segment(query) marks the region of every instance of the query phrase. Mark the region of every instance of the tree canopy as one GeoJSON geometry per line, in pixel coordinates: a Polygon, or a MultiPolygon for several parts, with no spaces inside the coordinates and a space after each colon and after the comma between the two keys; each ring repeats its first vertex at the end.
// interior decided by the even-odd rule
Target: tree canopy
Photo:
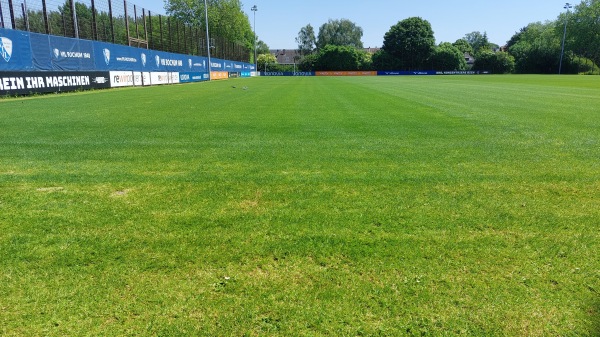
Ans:
{"type": "Polygon", "coordinates": [[[314,50],[316,46],[316,39],[313,26],[309,24],[300,30],[296,39],[296,43],[298,43],[298,48],[302,56],[303,55],[307,55],[311,54],[314,50]]]}
{"type": "Polygon", "coordinates": [[[333,20],[331,19],[326,23],[325,23],[320,27],[316,44],[317,48],[321,49],[328,45],[343,46],[348,46],[360,49],[363,48],[363,44],[361,40],[363,35],[363,29],[348,19],[333,20]]]}
{"type": "Polygon", "coordinates": [[[381,52],[379,57],[383,57],[388,60],[394,59],[397,65],[407,70],[423,69],[435,49],[435,40],[433,31],[430,23],[419,17],[412,17],[401,21],[391,27],[389,31],[384,35],[383,52],[388,55],[383,56],[381,52]]]}
{"type": "MultiPolygon", "coordinates": [[[[242,43],[250,48],[254,48],[254,34],[248,17],[244,12],[242,8],[242,4],[240,0],[207,0],[209,29],[211,36],[215,35],[226,39],[230,41],[242,43]]],[[[192,26],[205,26],[205,17],[204,2],[195,0],[165,0],[165,7],[168,14],[192,26]]]]}

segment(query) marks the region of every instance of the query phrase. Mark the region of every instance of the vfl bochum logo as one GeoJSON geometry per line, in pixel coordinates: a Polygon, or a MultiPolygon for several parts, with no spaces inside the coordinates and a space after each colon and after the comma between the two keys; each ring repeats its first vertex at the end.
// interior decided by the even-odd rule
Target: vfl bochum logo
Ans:
{"type": "Polygon", "coordinates": [[[147,57],[146,59],[146,54],[144,53],[141,54],[141,59],[143,67],[147,66],[146,65],[147,57]]]}
{"type": "Polygon", "coordinates": [[[56,48],[54,49],[53,50],[53,54],[56,59],[58,59],[60,55],[60,51],[56,48]]]}
{"type": "Polygon", "coordinates": [[[0,37],[0,55],[1,53],[3,59],[8,63],[11,58],[13,49],[13,45],[11,40],[7,38],[3,37],[0,37]]]}
{"type": "Polygon", "coordinates": [[[110,50],[105,48],[104,50],[103,48],[103,53],[104,59],[106,64],[109,65],[110,61],[110,54],[111,54],[110,50]]]}
{"type": "Polygon", "coordinates": [[[188,59],[189,67],[191,70],[192,66],[192,60],[190,59],[188,59]]]}
{"type": "Polygon", "coordinates": [[[160,65],[160,58],[157,54],[155,58],[156,64],[156,66],[159,67],[160,65]]]}

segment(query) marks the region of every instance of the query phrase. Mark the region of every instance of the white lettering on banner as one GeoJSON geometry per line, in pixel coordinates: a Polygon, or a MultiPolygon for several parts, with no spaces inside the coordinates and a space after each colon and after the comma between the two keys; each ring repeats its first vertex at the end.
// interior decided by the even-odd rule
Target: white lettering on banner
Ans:
{"type": "Polygon", "coordinates": [[[55,55],[58,51],[59,56],[63,58],[67,58],[86,59],[91,59],[91,53],[82,52],[62,51],[55,50],[55,55]]]}
{"type": "Polygon", "coordinates": [[[46,77],[45,82],[46,80],[46,87],[52,88],[53,87],[58,87],[81,86],[90,86],[90,80],[89,76],[52,76],[50,77],[46,77]]]}
{"type": "Polygon", "coordinates": [[[125,62],[136,63],[139,61],[135,58],[127,57],[117,57],[116,60],[120,62],[125,62]]]}
{"type": "Polygon", "coordinates": [[[120,84],[121,83],[133,83],[133,76],[132,74],[128,74],[126,75],[122,74],[120,75],[115,75],[113,78],[114,83],[120,84]]]}
{"type": "Polygon", "coordinates": [[[219,63],[215,63],[211,62],[211,67],[214,68],[222,68],[222,65],[219,63]]]}
{"type": "Polygon", "coordinates": [[[182,74],[180,80],[183,81],[189,81],[190,79],[190,75],[188,74],[182,74]]]}
{"type": "Polygon", "coordinates": [[[25,82],[23,78],[13,77],[8,77],[6,78],[2,78],[0,82],[0,90],[6,90],[4,91],[13,90],[25,89],[25,82]]]}
{"type": "Polygon", "coordinates": [[[170,59],[161,59],[160,61],[161,65],[166,66],[174,66],[179,67],[183,66],[183,62],[182,60],[170,59]]]}

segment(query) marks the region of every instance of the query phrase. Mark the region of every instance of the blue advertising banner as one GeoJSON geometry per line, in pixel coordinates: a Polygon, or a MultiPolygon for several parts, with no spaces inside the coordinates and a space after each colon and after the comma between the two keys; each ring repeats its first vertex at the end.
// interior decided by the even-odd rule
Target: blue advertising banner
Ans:
{"type": "Polygon", "coordinates": [[[76,72],[60,71],[56,72],[42,71],[38,72],[34,71],[25,71],[23,72],[4,72],[0,73],[0,95],[12,95],[38,93],[59,92],[79,90],[108,88],[110,87],[109,72],[76,72]]]}
{"type": "Polygon", "coordinates": [[[316,73],[314,72],[261,72],[261,76],[316,76],[316,73]]]}
{"type": "MultiPolygon", "coordinates": [[[[53,36],[46,36],[49,40],[50,55],[51,55],[52,70],[76,71],[87,70],[95,70],[94,53],[93,42],[89,40],[75,39],[53,36]]],[[[33,56],[34,58],[47,56],[47,54],[43,56],[37,54],[41,52],[49,53],[45,50],[38,51],[34,48],[32,48],[33,56]]],[[[32,34],[32,36],[37,35],[41,35],[39,34],[32,34]]],[[[43,71],[48,69],[39,69],[43,71]]]]}
{"type": "Polygon", "coordinates": [[[11,30],[0,28],[0,71],[22,71],[33,70],[30,40],[30,36],[27,32],[11,30]]]}
{"type": "Polygon", "coordinates": [[[94,42],[95,63],[96,69],[100,70],[131,71],[143,71],[143,64],[147,58],[147,50],[101,42],[94,42]]]}
{"type": "Polygon", "coordinates": [[[376,76],[402,76],[427,75],[435,75],[438,73],[435,71],[378,71],[376,76]]]}
{"type": "Polygon", "coordinates": [[[214,58],[211,58],[211,71],[225,71],[225,67],[224,62],[223,60],[214,58]]]}
{"type": "Polygon", "coordinates": [[[205,81],[209,80],[209,77],[208,72],[182,72],[178,74],[180,78],[180,83],[187,83],[194,82],[205,81]]]}

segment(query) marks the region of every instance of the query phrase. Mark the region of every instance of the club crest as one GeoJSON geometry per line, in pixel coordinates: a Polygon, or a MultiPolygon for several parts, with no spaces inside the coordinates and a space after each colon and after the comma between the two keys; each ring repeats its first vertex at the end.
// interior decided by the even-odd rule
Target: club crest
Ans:
{"type": "Polygon", "coordinates": [[[55,59],[58,59],[60,55],[60,51],[56,48],[53,49],[53,54],[55,59]]]}
{"type": "Polygon", "coordinates": [[[13,44],[11,40],[7,38],[3,37],[0,37],[0,55],[1,53],[3,59],[7,62],[11,59],[13,48],[13,44]]]}
{"type": "Polygon", "coordinates": [[[192,66],[192,60],[190,59],[188,59],[189,67],[191,70],[192,66]]]}
{"type": "Polygon", "coordinates": [[[106,64],[109,65],[110,61],[111,51],[109,49],[105,48],[104,50],[103,48],[103,53],[104,59],[106,64]]]}
{"type": "Polygon", "coordinates": [[[157,54],[155,58],[156,64],[156,66],[159,67],[160,65],[160,58],[157,54]]]}
{"type": "Polygon", "coordinates": [[[146,65],[147,58],[145,53],[142,53],[141,55],[141,59],[143,67],[147,66],[146,65]]]}

